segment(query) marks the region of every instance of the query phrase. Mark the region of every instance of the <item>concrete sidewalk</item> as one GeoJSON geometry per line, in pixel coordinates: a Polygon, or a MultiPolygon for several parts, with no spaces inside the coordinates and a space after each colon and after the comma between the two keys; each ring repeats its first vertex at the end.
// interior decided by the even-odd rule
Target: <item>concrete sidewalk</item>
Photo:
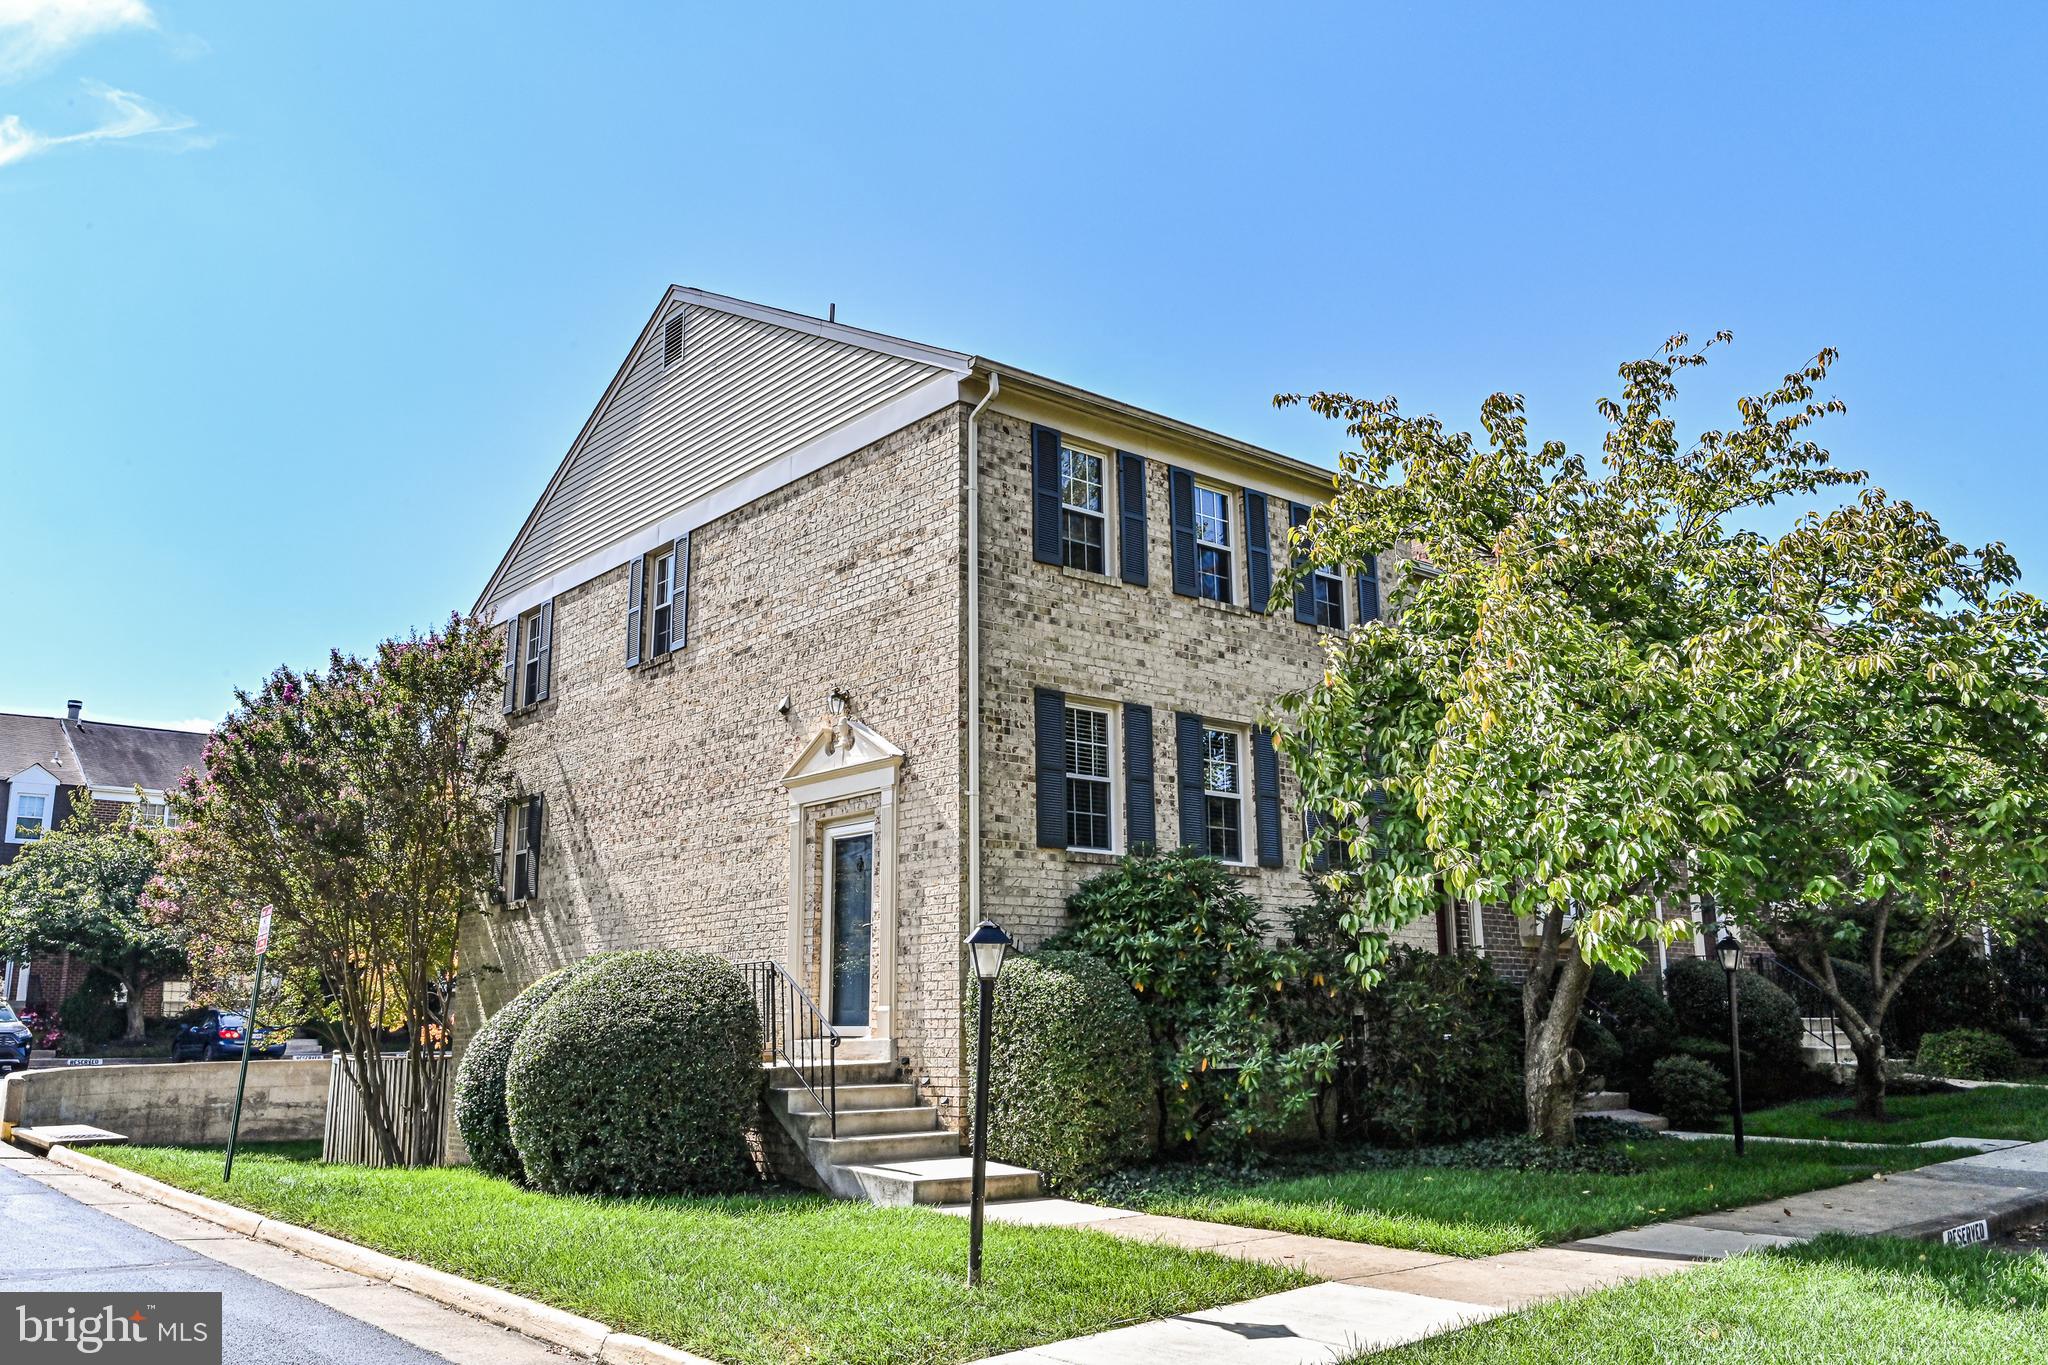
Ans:
{"type": "Polygon", "coordinates": [[[1318,1365],[1453,1330],[1510,1310],[1646,1277],[1672,1274],[1727,1255],[1802,1242],[1830,1231],[1935,1238],[1945,1230],[1983,1220],[1990,1234],[2048,1210],[2048,1141],[2015,1146],[1758,1205],[1660,1223],[1568,1244],[1470,1259],[1092,1206],[1055,1198],[990,1205],[991,1219],[1061,1225],[1297,1268],[1326,1282],[1211,1310],[1109,1331],[991,1358],[1003,1365],[1103,1365],[1142,1358],[1157,1365],[1318,1365]]]}

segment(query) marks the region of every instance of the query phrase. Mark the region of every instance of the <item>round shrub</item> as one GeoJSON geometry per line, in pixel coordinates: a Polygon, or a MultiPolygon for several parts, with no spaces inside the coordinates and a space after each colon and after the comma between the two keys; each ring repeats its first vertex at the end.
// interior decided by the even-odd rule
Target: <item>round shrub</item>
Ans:
{"type": "Polygon", "coordinates": [[[996,995],[990,1063],[990,1153],[996,1159],[1040,1170],[1052,1188],[1069,1188],[1095,1176],[1149,1158],[1155,1151],[1156,1110],[1153,1053],[1146,1022],[1128,985],[1105,963],[1080,953],[1046,953],[1014,959],[1005,966],[996,995]]]}
{"type": "Polygon", "coordinates": [[[1382,983],[1355,1000],[1362,1037],[1359,1066],[1353,1069],[1357,1088],[1346,1107],[1362,1118],[1368,1140],[1386,1146],[1412,1146],[1484,1136],[1518,1127],[1523,1117],[1522,1061],[1523,1029],[1519,989],[1503,979],[1488,961],[1468,953],[1441,955],[1396,948],[1385,965],[1382,983]]]}
{"type": "Polygon", "coordinates": [[[1589,1004],[1613,1034],[1620,1048],[1621,1061],[1609,1074],[1610,1084],[1629,1091],[1647,1085],[1654,1064],[1668,1054],[1677,1031],[1675,1016],[1658,989],[1647,982],[1603,967],[1596,971],[1588,993],[1589,1004]]]}
{"type": "Polygon", "coordinates": [[[2004,1036],[1984,1030],[1966,1028],[1926,1034],[1921,1041],[1916,1068],[1929,1075],[1952,1079],[1997,1080],[2012,1078],[2019,1071],[2019,1056],[2013,1044],[2004,1036]]]}
{"type": "Polygon", "coordinates": [[[1576,1025],[1573,1042],[1583,1061],[1580,1085],[1582,1090],[1625,1085],[1622,1075],[1625,1065],[1623,1049],[1615,1035],[1599,1015],[1589,1010],[1582,1013],[1576,1025]]]}
{"type": "Polygon", "coordinates": [[[628,1195],[731,1192],[751,1180],[743,1133],[755,1114],[761,1087],[761,1026],[751,991],[735,967],[712,955],[675,950],[620,953],[564,985],[534,1014],[513,1046],[506,1076],[506,1103],[512,1140],[529,1181],[548,1192],[628,1195]]]}
{"type": "Polygon", "coordinates": [[[587,958],[551,973],[532,983],[490,1017],[471,1039],[456,1073],[453,1101],[457,1125],[475,1168],[488,1174],[514,1180],[524,1180],[524,1169],[512,1140],[505,1104],[506,1074],[514,1045],[536,1012],[562,987],[617,955],[608,953],[587,958]]]}
{"type": "Polygon", "coordinates": [[[1728,1110],[1729,1079],[1710,1063],[1691,1056],[1673,1055],[1658,1062],[1652,1071],[1652,1084],[1662,1113],[1674,1128],[1685,1130],[1705,1129],[1715,1125],[1728,1110]]]}
{"type": "MultiPolygon", "coordinates": [[[[1754,972],[1743,970],[1736,974],[1741,1030],[1746,1098],[1753,1100],[1777,1099],[1801,1092],[1809,1084],[1801,1048],[1802,1027],[1799,1006],[1792,996],[1754,972]]],[[[1728,1033],[1725,973],[1718,963],[1707,959],[1689,959],[1672,964],[1666,975],[1668,997],[1680,1034],[1726,1042],[1728,1033]]]]}

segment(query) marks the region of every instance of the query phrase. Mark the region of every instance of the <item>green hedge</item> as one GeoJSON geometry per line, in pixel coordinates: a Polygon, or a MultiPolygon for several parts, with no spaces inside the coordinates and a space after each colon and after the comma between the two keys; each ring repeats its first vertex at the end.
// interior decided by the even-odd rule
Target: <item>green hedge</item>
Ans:
{"type": "MultiPolygon", "coordinates": [[[[1799,1007],[1791,995],[1750,970],[1736,973],[1743,1052],[1745,1095],[1749,1101],[1769,1101],[1802,1093],[1812,1085],[1800,1048],[1802,1030],[1799,1007]]],[[[1690,959],[1671,964],[1666,977],[1668,999],[1681,1035],[1725,1043],[1728,1037],[1727,990],[1725,972],[1714,960],[1690,959]]]]}
{"type": "Polygon", "coordinates": [[[1921,1039],[1916,1069],[1928,1074],[1946,1078],[1984,1080],[2009,1079],[2019,1072],[2019,1055],[2011,1040],[1986,1030],[1965,1028],[1927,1034],[1921,1039]]]}
{"type": "Polygon", "coordinates": [[[1410,1146],[1459,1140],[1509,1130],[1523,1121],[1522,1021],[1518,988],[1502,979],[1487,961],[1469,953],[1446,955],[1397,948],[1389,957],[1381,985],[1356,999],[1363,1032],[1357,1090],[1351,1101],[1371,1141],[1390,1146],[1410,1146]]]}
{"type": "Polygon", "coordinates": [[[565,985],[617,955],[608,953],[587,958],[538,979],[491,1016],[470,1040],[457,1071],[453,1101],[457,1124],[474,1167],[489,1174],[523,1182],[526,1175],[510,1133],[505,1101],[506,1074],[514,1044],[537,1011],[565,985]]]}
{"type": "Polygon", "coordinates": [[[1053,1189],[1068,1188],[1119,1167],[1148,1159],[1156,1149],[1156,1077],[1147,1025],[1130,987],[1106,964],[1078,952],[1053,952],[1014,958],[1004,966],[996,996],[991,1047],[989,1150],[995,1159],[1039,1170],[1053,1189]]]}
{"type": "Polygon", "coordinates": [[[626,1195],[729,1192],[752,1180],[743,1133],[756,1114],[761,1085],[761,1025],[751,991],[735,967],[710,954],[661,950],[622,953],[561,988],[537,1011],[513,1046],[505,1084],[510,1134],[529,1180],[548,1192],[626,1195]]]}
{"type": "Polygon", "coordinates": [[[1652,1070],[1651,1082],[1662,1114],[1674,1128],[1682,1130],[1704,1130],[1713,1127],[1729,1110],[1730,1083],[1727,1076],[1709,1062],[1687,1055],[1671,1055],[1658,1062],[1652,1070]]]}
{"type": "MultiPolygon", "coordinates": [[[[1596,970],[1588,994],[1589,1011],[1613,1034],[1620,1051],[1620,1061],[1612,1065],[1607,1077],[1613,1087],[1630,1091],[1647,1087],[1653,1066],[1669,1053],[1677,1032],[1675,1015],[1659,990],[1643,980],[1603,967],[1596,970]]],[[[1588,1070],[1593,1070],[1592,1057],[1588,1056],[1588,1070]]]]}

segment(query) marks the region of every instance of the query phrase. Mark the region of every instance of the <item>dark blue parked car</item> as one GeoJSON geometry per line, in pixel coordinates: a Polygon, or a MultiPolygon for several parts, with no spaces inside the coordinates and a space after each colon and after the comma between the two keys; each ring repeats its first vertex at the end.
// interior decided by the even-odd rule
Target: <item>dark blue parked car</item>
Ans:
{"type": "Polygon", "coordinates": [[[27,1068],[32,1042],[32,1033],[7,1004],[0,1002],[0,1075],[27,1068]]]}
{"type": "MultiPolygon", "coordinates": [[[[197,1009],[186,1014],[173,1040],[171,1056],[173,1061],[198,1060],[232,1060],[242,1056],[247,1021],[243,1015],[212,1009],[197,1009]]],[[[282,1030],[258,1028],[250,1045],[250,1056],[258,1058],[281,1058],[286,1050],[286,1034],[282,1030]]]]}

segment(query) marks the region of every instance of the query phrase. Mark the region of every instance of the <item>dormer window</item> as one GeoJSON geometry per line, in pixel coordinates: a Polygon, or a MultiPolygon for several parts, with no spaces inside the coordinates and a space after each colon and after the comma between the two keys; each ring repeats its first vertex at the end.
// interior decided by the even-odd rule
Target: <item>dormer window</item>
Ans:
{"type": "Polygon", "coordinates": [[[28,842],[39,838],[47,832],[49,796],[39,793],[20,793],[14,801],[14,815],[9,835],[11,842],[28,842]]]}

